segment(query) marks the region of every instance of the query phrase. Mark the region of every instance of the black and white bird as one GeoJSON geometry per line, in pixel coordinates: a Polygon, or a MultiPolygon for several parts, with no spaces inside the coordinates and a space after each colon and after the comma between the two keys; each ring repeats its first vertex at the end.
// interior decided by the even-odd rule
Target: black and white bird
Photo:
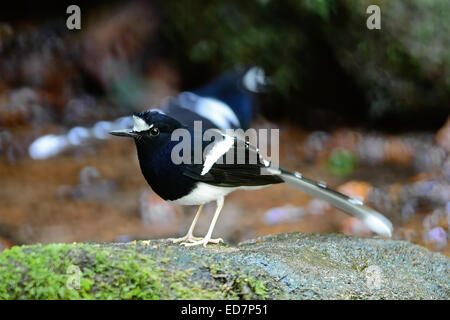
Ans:
{"type": "Polygon", "coordinates": [[[247,129],[257,108],[257,103],[256,94],[265,88],[264,84],[269,81],[265,79],[263,70],[258,67],[252,67],[250,68],[235,68],[223,73],[208,83],[198,88],[189,91],[185,91],[172,98],[167,99],[162,103],[160,107],[163,112],[180,121],[183,125],[192,126],[194,121],[202,121],[203,128],[207,129],[211,128],[226,129],[247,129]]]}
{"type": "Polygon", "coordinates": [[[306,178],[297,172],[292,172],[284,168],[272,165],[270,161],[264,158],[256,147],[245,141],[235,136],[227,134],[222,130],[214,131],[214,139],[208,141],[201,137],[200,152],[195,155],[195,139],[205,134],[206,126],[199,132],[195,130],[193,126],[183,124],[174,118],[162,112],[150,110],[134,114],[133,120],[134,125],[132,129],[117,130],[109,133],[114,135],[134,138],[136,145],[141,171],[151,188],[163,199],[181,205],[200,205],[187,234],[183,237],[172,240],[187,246],[201,245],[205,246],[209,243],[219,243],[222,239],[211,239],[212,233],[224,203],[224,197],[235,190],[253,190],[280,183],[286,183],[291,186],[316,197],[325,200],[335,207],[362,220],[369,229],[380,235],[390,237],[392,233],[392,223],[378,212],[366,206],[359,200],[351,198],[328,187],[324,184],[306,178]],[[207,234],[202,239],[193,235],[194,228],[204,204],[214,201],[218,204],[207,234]],[[187,145],[191,145],[190,151],[182,150],[183,158],[189,161],[173,161],[174,149],[179,147],[180,141],[172,139],[172,134],[179,129],[189,133],[190,140],[187,145]],[[244,161],[236,161],[240,155],[244,155],[244,161]]]}

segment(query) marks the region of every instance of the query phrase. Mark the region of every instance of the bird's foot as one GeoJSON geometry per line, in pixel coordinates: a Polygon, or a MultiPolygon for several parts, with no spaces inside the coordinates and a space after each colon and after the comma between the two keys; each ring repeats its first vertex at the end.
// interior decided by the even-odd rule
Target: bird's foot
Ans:
{"type": "Polygon", "coordinates": [[[206,238],[204,238],[193,242],[182,242],[181,245],[188,247],[200,245],[204,245],[202,246],[206,247],[208,243],[219,244],[217,243],[224,242],[222,238],[213,239],[204,237],[206,238]]]}
{"type": "Polygon", "coordinates": [[[202,240],[204,238],[198,237],[196,237],[191,234],[188,234],[183,237],[177,238],[168,238],[174,243],[185,242],[190,243],[202,240]]]}

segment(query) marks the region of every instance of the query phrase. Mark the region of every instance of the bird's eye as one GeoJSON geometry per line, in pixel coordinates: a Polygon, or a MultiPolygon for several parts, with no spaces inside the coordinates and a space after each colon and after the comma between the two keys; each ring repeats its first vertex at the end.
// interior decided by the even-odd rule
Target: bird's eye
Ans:
{"type": "Polygon", "coordinates": [[[150,129],[150,134],[153,136],[158,136],[160,132],[159,128],[153,127],[155,128],[150,129]]]}

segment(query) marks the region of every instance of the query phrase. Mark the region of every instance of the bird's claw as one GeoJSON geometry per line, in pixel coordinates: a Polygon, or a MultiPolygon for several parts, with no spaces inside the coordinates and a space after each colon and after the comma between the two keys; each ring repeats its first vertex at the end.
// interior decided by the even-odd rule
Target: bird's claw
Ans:
{"type": "Polygon", "coordinates": [[[219,244],[217,243],[224,242],[222,238],[212,239],[210,239],[204,238],[199,240],[191,242],[183,242],[180,244],[186,246],[184,247],[189,247],[193,246],[202,245],[205,247],[206,247],[208,243],[219,244]]]}
{"type": "Polygon", "coordinates": [[[173,241],[172,242],[172,243],[176,243],[183,242],[181,243],[188,242],[195,242],[203,239],[200,237],[196,237],[192,235],[187,235],[179,238],[170,238],[169,240],[173,241]]]}

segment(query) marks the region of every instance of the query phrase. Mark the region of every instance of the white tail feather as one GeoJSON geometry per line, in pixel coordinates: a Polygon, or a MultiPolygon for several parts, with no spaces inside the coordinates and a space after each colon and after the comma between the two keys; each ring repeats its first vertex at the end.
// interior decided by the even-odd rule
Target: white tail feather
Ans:
{"type": "Polygon", "coordinates": [[[385,217],[381,214],[373,209],[362,204],[361,201],[349,197],[332,189],[328,188],[324,185],[308,179],[304,178],[299,174],[293,173],[285,169],[282,169],[275,174],[285,181],[289,185],[304,192],[328,202],[333,206],[359,219],[372,231],[382,236],[391,237],[393,229],[392,223],[385,217]]]}

